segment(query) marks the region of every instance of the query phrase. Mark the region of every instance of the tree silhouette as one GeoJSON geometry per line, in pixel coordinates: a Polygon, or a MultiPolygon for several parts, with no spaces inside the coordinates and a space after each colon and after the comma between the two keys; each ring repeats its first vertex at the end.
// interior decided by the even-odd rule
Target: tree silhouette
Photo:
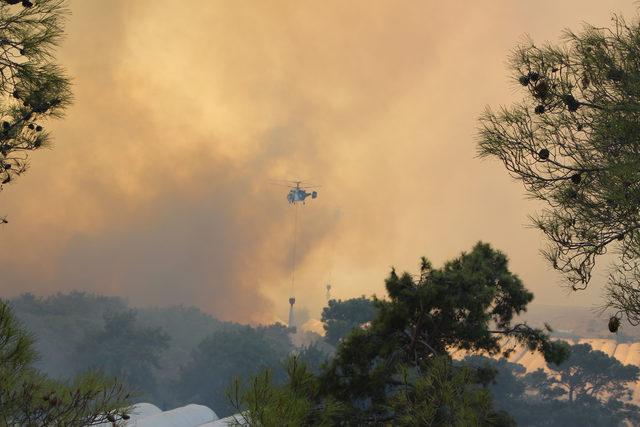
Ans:
{"type": "Polygon", "coordinates": [[[283,325],[274,325],[267,327],[252,328],[248,326],[231,330],[215,332],[203,340],[192,352],[190,361],[182,368],[176,389],[185,402],[205,404],[210,407],[221,417],[233,413],[234,408],[225,396],[225,391],[233,378],[253,375],[264,369],[269,369],[278,381],[284,380],[285,375],[281,365],[286,359],[291,348],[288,338],[287,328],[283,325]],[[289,345],[284,345],[285,339],[289,345]]]}
{"type": "Polygon", "coordinates": [[[542,353],[548,362],[558,363],[566,358],[568,351],[564,343],[550,341],[546,331],[532,328],[523,323],[512,324],[514,316],[524,311],[533,296],[523,285],[519,278],[509,271],[507,256],[480,241],[472,250],[447,263],[440,269],[434,269],[427,259],[422,259],[420,275],[416,277],[406,273],[400,276],[393,270],[385,282],[389,300],[375,299],[377,315],[368,329],[355,329],[340,345],[324,376],[324,384],[340,402],[363,402],[363,412],[384,419],[390,393],[399,387],[397,376],[405,367],[419,377],[429,371],[433,358],[448,357],[452,348],[491,354],[509,354],[513,347],[502,347],[503,338],[508,337],[542,353]]]}
{"type": "Polygon", "coordinates": [[[519,425],[573,427],[609,425],[636,425],[640,419],[640,408],[631,402],[632,388],[637,380],[639,369],[635,366],[621,364],[617,359],[597,350],[593,350],[589,344],[572,345],[569,359],[558,365],[548,365],[549,371],[540,370],[527,374],[524,366],[503,359],[497,360],[477,355],[465,358],[464,363],[477,367],[492,370],[496,373],[487,384],[493,396],[496,407],[506,411],[515,418],[519,425]]]}
{"type": "MultiPolygon", "coordinates": [[[[513,321],[515,315],[525,310],[533,295],[525,289],[519,278],[508,270],[507,256],[483,243],[478,243],[472,250],[436,269],[423,257],[419,276],[391,272],[386,281],[387,299],[374,298],[375,316],[367,327],[354,329],[338,343],[335,357],[322,367],[319,374],[308,377],[313,386],[300,394],[295,392],[290,374],[283,387],[272,382],[266,374],[253,378],[245,388],[235,386],[232,401],[236,407],[250,410],[249,417],[295,410],[301,425],[331,425],[327,418],[335,417],[347,425],[451,425],[510,426],[514,424],[510,416],[493,408],[490,392],[482,386],[493,376],[489,373],[453,364],[450,354],[455,348],[492,354],[508,354],[512,348],[500,346],[505,336],[526,345],[533,351],[540,351],[550,363],[559,363],[567,357],[568,347],[565,343],[551,342],[547,333],[513,321]],[[284,394],[294,400],[281,400],[284,394]]],[[[258,420],[249,425],[261,425],[258,420]]]]}
{"type": "Polygon", "coordinates": [[[0,190],[28,169],[28,152],[44,147],[49,140],[49,134],[44,130],[43,123],[48,117],[60,117],[71,100],[69,81],[60,66],[56,65],[53,60],[53,50],[63,37],[63,25],[66,12],[66,0],[11,1],[3,0],[0,5],[0,190]]]}
{"type": "Polygon", "coordinates": [[[119,382],[112,380],[108,380],[98,374],[90,373],[77,377],[68,383],[61,383],[50,379],[31,367],[37,356],[33,348],[33,339],[20,326],[14,318],[8,305],[0,300],[0,424],[11,426],[15,425],[44,426],[57,425],[86,426],[128,418],[129,395],[119,382]]]}
{"type": "Polygon", "coordinates": [[[160,360],[162,353],[168,348],[169,336],[160,328],[144,328],[137,325],[136,319],[137,313],[132,310],[106,314],[104,328],[96,332],[89,332],[80,342],[76,349],[75,362],[79,368],[98,370],[110,376],[115,376],[130,389],[143,394],[147,397],[153,396],[156,391],[155,370],[160,368],[160,360]]]}
{"type": "Polygon", "coordinates": [[[325,332],[325,340],[330,344],[335,346],[343,338],[350,333],[353,329],[369,322],[375,317],[375,308],[371,300],[363,296],[346,300],[329,300],[327,307],[323,308],[321,318],[325,332]]]}
{"type": "Polygon", "coordinates": [[[558,365],[550,365],[552,373],[546,380],[539,384],[542,394],[554,398],[558,397],[565,398],[570,402],[585,397],[591,397],[601,400],[613,399],[618,400],[631,400],[632,393],[628,386],[638,380],[640,369],[632,365],[624,365],[617,360],[601,351],[595,350],[588,344],[576,344],[571,347],[571,355],[566,361],[558,365]]]}
{"type": "Polygon", "coordinates": [[[587,25],[580,34],[567,30],[564,35],[564,44],[539,46],[530,41],[516,48],[510,58],[512,76],[524,89],[526,97],[520,102],[496,111],[488,108],[480,119],[479,155],[500,159],[511,176],[522,181],[530,197],[546,202],[546,207],[532,221],[546,236],[550,244],[544,252],[552,266],[562,272],[572,290],[584,289],[589,283],[597,258],[613,248],[618,254],[608,285],[607,305],[624,312],[633,324],[640,322],[639,268],[640,254],[640,105],[640,26],[637,21],[629,25],[620,16],[614,16],[612,28],[598,28],[587,25]]]}

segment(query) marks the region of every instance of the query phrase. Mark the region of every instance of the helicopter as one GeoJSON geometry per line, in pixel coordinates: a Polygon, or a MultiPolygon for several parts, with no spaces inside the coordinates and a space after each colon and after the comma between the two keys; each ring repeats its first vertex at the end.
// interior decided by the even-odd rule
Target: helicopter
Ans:
{"type": "Polygon", "coordinates": [[[281,185],[285,185],[291,189],[287,195],[287,201],[291,204],[302,202],[304,205],[306,198],[310,196],[313,199],[317,198],[318,194],[315,190],[308,192],[307,189],[312,190],[312,188],[308,188],[306,189],[301,186],[305,182],[301,181],[285,181],[281,182],[274,182],[274,184],[281,185]]]}

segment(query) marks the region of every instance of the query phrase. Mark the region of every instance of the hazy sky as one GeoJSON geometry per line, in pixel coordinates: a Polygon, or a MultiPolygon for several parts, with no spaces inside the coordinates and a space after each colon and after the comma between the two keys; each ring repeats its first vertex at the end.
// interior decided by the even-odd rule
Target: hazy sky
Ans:
{"type": "Polygon", "coordinates": [[[75,103],[64,119],[50,124],[56,147],[33,155],[31,171],[1,194],[0,206],[11,222],[0,230],[4,247],[0,296],[11,296],[28,291],[41,295],[75,289],[126,297],[134,304],[194,304],[220,318],[241,321],[287,319],[294,209],[286,203],[286,189],[270,185],[269,179],[309,179],[322,185],[319,197],[299,210],[300,228],[295,292],[299,305],[317,313],[324,303],[325,285],[330,279],[334,296],[342,298],[384,292],[383,282],[391,266],[415,272],[422,254],[438,265],[483,239],[509,255],[512,269],[536,295],[536,303],[586,305],[598,302],[601,278],[586,292],[567,295],[538,252],[544,243],[538,231],[528,228],[528,217],[538,206],[525,199],[522,185],[511,180],[500,163],[475,158],[477,118],[486,105],[506,104],[523,96],[505,68],[508,53],[527,32],[538,42],[557,41],[564,27],[578,28],[583,21],[608,26],[611,11],[633,17],[637,8],[631,0],[563,0],[466,2],[418,1],[224,1],[182,2],[159,0],[72,0],[66,40],[57,55],[74,80],[75,103]]]}

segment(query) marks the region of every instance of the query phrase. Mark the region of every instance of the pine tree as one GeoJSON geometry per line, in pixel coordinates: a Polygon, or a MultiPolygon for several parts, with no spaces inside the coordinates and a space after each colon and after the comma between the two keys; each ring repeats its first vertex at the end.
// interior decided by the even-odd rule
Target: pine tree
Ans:
{"type": "Polygon", "coordinates": [[[49,133],[44,130],[44,122],[51,117],[60,117],[71,100],[70,83],[62,68],[54,63],[53,50],[62,38],[64,18],[67,13],[64,0],[36,0],[30,1],[0,0],[0,190],[28,169],[28,153],[46,146],[50,138],[49,133]]]}
{"type": "Polygon", "coordinates": [[[640,323],[640,166],[640,22],[627,23],[620,16],[613,16],[612,28],[599,28],[588,25],[579,33],[566,30],[563,45],[537,45],[529,41],[514,50],[510,60],[512,76],[525,93],[523,101],[496,111],[488,108],[480,120],[479,154],[500,159],[512,177],[522,181],[529,195],[547,205],[532,222],[547,236],[550,245],[544,252],[550,264],[562,273],[573,290],[586,289],[598,257],[613,250],[617,254],[608,285],[607,305],[617,311],[616,319],[624,312],[632,324],[640,323]]]}
{"type": "MultiPolygon", "coordinates": [[[[355,330],[338,346],[336,355],[322,376],[326,392],[341,402],[349,403],[356,416],[379,421],[400,416],[390,402],[397,393],[403,393],[407,386],[400,378],[402,372],[407,372],[413,389],[417,389],[433,369],[442,369],[448,373],[447,380],[455,383],[461,380],[455,368],[443,366],[442,360],[451,360],[451,351],[461,349],[473,352],[508,355],[515,348],[504,344],[507,338],[525,345],[532,351],[540,351],[549,363],[561,363],[568,355],[568,346],[564,343],[551,341],[546,331],[532,328],[525,323],[513,323],[514,317],[524,311],[533,297],[517,276],[509,271],[507,257],[481,241],[472,250],[447,263],[441,269],[435,269],[426,258],[422,259],[420,274],[416,276],[406,273],[399,275],[393,270],[386,281],[388,299],[375,299],[376,316],[368,328],[355,330]]],[[[483,416],[477,420],[479,425],[490,425],[490,418],[499,416],[485,409],[478,399],[475,411],[483,416]]]]}
{"type": "Polygon", "coordinates": [[[391,273],[386,281],[387,299],[373,299],[375,317],[366,327],[357,327],[338,343],[335,357],[323,366],[319,374],[314,375],[303,369],[304,375],[289,373],[289,379],[282,385],[275,385],[266,374],[256,377],[244,388],[235,386],[232,401],[238,410],[248,410],[246,418],[252,426],[268,425],[261,416],[277,414],[283,420],[287,413],[294,413],[300,425],[396,425],[513,426],[513,420],[509,415],[493,407],[491,396],[485,386],[491,379],[490,373],[454,364],[450,353],[458,349],[487,354],[508,354],[514,347],[506,345],[504,338],[527,345],[531,351],[540,351],[550,363],[560,363],[568,357],[568,344],[561,342],[551,342],[547,331],[532,328],[524,323],[514,323],[514,316],[524,311],[534,296],[524,288],[519,278],[509,271],[506,256],[485,243],[478,243],[472,250],[436,269],[423,257],[420,275],[391,273]],[[294,387],[296,375],[303,375],[309,387],[302,389],[294,387]]]}
{"type": "Polygon", "coordinates": [[[13,316],[9,306],[0,299],[0,425],[11,426],[48,426],[53,425],[78,426],[87,426],[129,418],[129,395],[116,380],[107,379],[95,373],[88,373],[78,377],[67,383],[51,380],[31,366],[37,358],[33,346],[33,338],[21,328],[13,316]]]}

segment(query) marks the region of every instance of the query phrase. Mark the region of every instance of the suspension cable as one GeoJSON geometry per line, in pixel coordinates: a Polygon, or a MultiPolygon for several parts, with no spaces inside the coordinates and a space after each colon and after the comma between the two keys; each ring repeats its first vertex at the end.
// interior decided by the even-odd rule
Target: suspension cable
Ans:
{"type": "Polygon", "coordinates": [[[297,240],[298,218],[298,204],[294,202],[294,224],[293,241],[292,256],[291,275],[290,296],[294,296],[295,271],[296,267],[296,262],[297,240]]]}

